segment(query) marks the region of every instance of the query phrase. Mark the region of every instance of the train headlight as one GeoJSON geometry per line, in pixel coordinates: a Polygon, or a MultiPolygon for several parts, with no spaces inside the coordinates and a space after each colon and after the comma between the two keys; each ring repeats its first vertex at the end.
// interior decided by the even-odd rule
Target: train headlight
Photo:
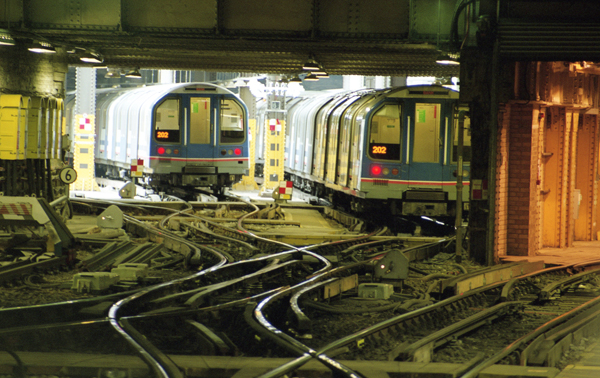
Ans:
{"type": "Polygon", "coordinates": [[[228,155],[233,155],[233,150],[229,149],[231,150],[228,150],[228,155]]]}
{"type": "Polygon", "coordinates": [[[382,169],[381,166],[376,165],[372,165],[371,168],[371,174],[375,176],[380,175],[382,173],[382,169]]]}
{"type": "Polygon", "coordinates": [[[161,155],[165,154],[165,148],[163,147],[158,147],[157,151],[159,155],[161,155]]]}
{"type": "Polygon", "coordinates": [[[222,149],[220,153],[222,154],[220,155],[224,155],[223,156],[227,154],[227,151],[223,149],[223,151],[222,149]]]}
{"type": "Polygon", "coordinates": [[[166,152],[167,154],[171,154],[172,152],[172,150],[171,149],[167,149],[166,152]]]}
{"type": "Polygon", "coordinates": [[[399,173],[399,169],[395,168],[393,168],[392,171],[392,175],[398,175],[399,173]]]}
{"type": "Polygon", "coordinates": [[[383,168],[383,175],[388,175],[390,173],[390,169],[388,168],[383,168]]]}
{"type": "Polygon", "coordinates": [[[176,149],[172,152],[176,155],[180,154],[179,153],[179,150],[177,149],[176,149]]]}
{"type": "Polygon", "coordinates": [[[241,155],[242,152],[241,148],[235,148],[234,150],[234,154],[237,156],[241,155]]]}

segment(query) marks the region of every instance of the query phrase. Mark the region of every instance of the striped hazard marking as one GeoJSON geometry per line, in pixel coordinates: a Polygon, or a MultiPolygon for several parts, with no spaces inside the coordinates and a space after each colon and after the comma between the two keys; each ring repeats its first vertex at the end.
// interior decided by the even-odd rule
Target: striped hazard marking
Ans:
{"type": "Polygon", "coordinates": [[[32,205],[27,203],[12,203],[8,204],[0,203],[0,219],[7,219],[18,220],[33,219],[32,209],[32,205]]]}
{"type": "Polygon", "coordinates": [[[20,203],[16,204],[12,203],[10,204],[0,204],[0,215],[32,215],[32,204],[20,203]]]}

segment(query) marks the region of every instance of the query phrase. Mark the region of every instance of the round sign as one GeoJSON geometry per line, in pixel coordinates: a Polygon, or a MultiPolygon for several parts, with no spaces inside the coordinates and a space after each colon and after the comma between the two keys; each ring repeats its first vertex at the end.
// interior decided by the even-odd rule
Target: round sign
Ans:
{"type": "Polygon", "coordinates": [[[62,182],[66,184],[70,184],[76,181],[77,177],[77,173],[73,168],[69,167],[65,168],[63,168],[60,172],[60,178],[62,182]]]}

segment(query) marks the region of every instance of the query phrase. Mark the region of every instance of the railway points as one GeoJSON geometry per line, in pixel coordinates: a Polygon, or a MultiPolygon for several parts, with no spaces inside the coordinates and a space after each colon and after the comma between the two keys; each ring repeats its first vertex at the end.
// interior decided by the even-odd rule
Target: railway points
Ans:
{"type": "Polygon", "coordinates": [[[308,376],[344,378],[421,377],[565,377],[597,375],[600,288],[598,180],[599,88],[600,64],[594,51],[600,8],[580,1],[459,0],[380,2],[278,1],[276,8],[254,1],[184,2],[125,0],[120,8],[61,0],[52,3],[6,0],[0,37],[0,374],[1,378],[204,377],[298,378],[308,376]],[[216,73],[222,67],[261,74],[216,73]]]}
{"type": "MultiPolygon", "coordinates": [[[[153,345],[152,361],[176,361],[172,368],[194,374],[212,374],[237,354],[237,362],[229,367],[232,374],[270,375],[269,371],[287,370],[289,361],[301,352],[315,355],[292,369],[298,374],[331,371],[333,366],[319,362],[318,355],[329,356],[347,369],[372,377],[375,371],[385,374],[410,371],[416,376],[441,373],[459,378],[478,366],[480,376],[498,376],[498,365],[470,352],[468,345],[491,337],[495,325],[549,320],[570,312],[569,305],[556,306],[558,297],[573,298],[571,303],[579,308],[591,300],[584,292],[594,292],[594,261],[547,269],[542,262],[513,262],[486,269],[467,260],[455,262],[452,238],[414,238],[390,234],[385,228],[369,230],[373,226],[331,208],[313,205],[300,198],[282,205],[257,193],[238,193],[227,201],[184,202],[119,199],[115,189],[112,199],[73,197],[74,217],[66,222],[75,240],[69,264],[21,275],[6,282],[2,295],[4,321],[0,336],[22,335],[16,346],[28,366],[48,373],[77,350],[72,350],[48,363],[48,354],[25,344],[27,337],[42,340],[50,336],[70,345],[75,341],[64,338],[105,333],[106,343],[115,336],[100,321],[110,313],[132,337],[125,345],[153,345]],[[118,206],[125,223],[122,228],[104,228],[98,220],[106,207],[118,206]],[[103,287],[101,274],[124,274],[123,267],[143,266],[144,272],[103,287]],[[22,316],[30,316],[41,306],[46,307],[46,319],[39,319],[23,329],[18,325],[22,316]],[[53,320],[66,311],[73,313],[70,325],[55,325],[53,320]],[[171,324],[178,317],[185,323],[186,340],[171,324]],[[527,306],[525,300],[547,301],[547,308],[527,306]],[[247,324],[247,331],[235,334],[233,325],[247,324]],[[378,274],[378,268],[402,272],[394,275],[378,274]],[[66,329],[93,320],[95,327],[77,326],[78,331],[66,329]],[[500,292],[511,279],[510,293],[500,292]],[[563,279],[579,271],[582,278],[563,279]],[[200,361],[185,357],[197,354],[204,356],[200,361]],[[403,253],[404,259],[394,258],[392,253],[403,253]],[[252,214],[262,214],[265,218],[247,218],[252,214]],[[558,282],[547,290],[549,279],[558,282]],[[494,305],[503,296],[510,300],[494,305]],[[548,270],[545,280],[537,279],[548,270]],[[448,325],[440,330],[432,325],[448,325]],[[449,314],[443,321],[439,314],[449,314]],[[92,281],[82,285],[80,279],[92,281]]],[[[504,373],[551,377],[563,367],[560,359],[569,342],[561,341],[550,366],[511,367],[504,373]]],[[[576,324],[583,315],[574,314],[573,336],[564,340],[579,340],[593,337],[595,323],[576,324]]],[[[132,366],[128,374],[146,374],[145,369],[124,357],[132,366]]],[[[494,354],[491,341],[476,350],[494,354]]],[[[106,357],[107,350],[89,351],[106,357]]],[[[84,365],[82,372],[94,369],[93,364],[84,365]]],[[[0,368],[10,370],[10,362],[3,362],[0,368]]]]}

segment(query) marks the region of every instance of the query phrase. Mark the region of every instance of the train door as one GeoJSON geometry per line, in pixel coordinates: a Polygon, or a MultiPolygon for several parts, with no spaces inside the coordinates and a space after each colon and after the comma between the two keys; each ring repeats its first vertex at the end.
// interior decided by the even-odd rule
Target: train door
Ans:
{"type": "Polygon", "coordinates": [[[430,190],[441,190],[442,186],[442,165],[440,161],[441,151],[442,145],[440,137],[440,129],[442,116],[440,103],[424,102],[415,102],[413,111],[408,110],[409,117],[407,120],[409,124],[408,131],[413,136],[409,135],[407,139],[410,147],[407,151],[407,159],[409,163],[409,189],[430,190]]]}
{"type": "Polygon", "coordinates": [[[212,165],[214,157],[215,132],[214,117],[216,104],[215,97],[209,96],[205,96],[201,97],[197,96],[191,97],[186,102],[184,119],[189,117],[189,126],[186,138],[186,153],[187,161],[196,165],[212,165]]]}

